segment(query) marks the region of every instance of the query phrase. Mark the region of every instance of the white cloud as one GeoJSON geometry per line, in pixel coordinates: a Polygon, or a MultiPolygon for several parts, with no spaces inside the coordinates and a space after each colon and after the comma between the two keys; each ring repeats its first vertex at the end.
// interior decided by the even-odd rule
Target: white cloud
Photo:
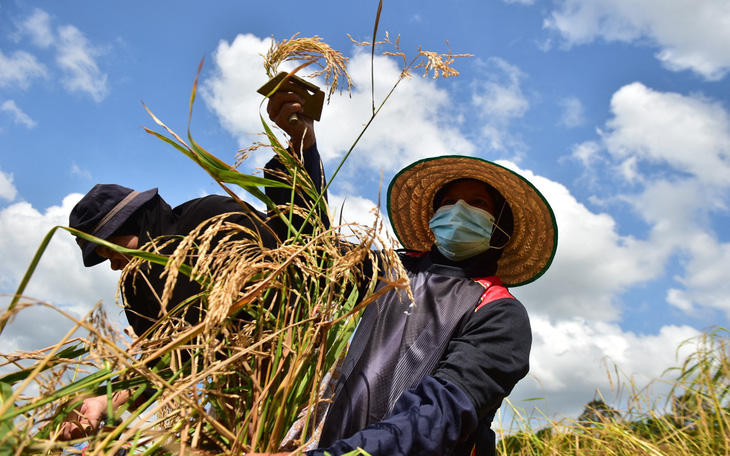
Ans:
{"type": "Polygon", "coordinates": [[[69,25],[58,27],[57,62],[65,74],[62,82],[67,89],[73,92],[77,91],[87,93],[97,102],[103,100],[109,92],[107,85],[107,75],[100,70],[95,59],[101,53],[100,49],[91,45],[86,38],[76,27],[69,25]]]}
{"type": "Polygon", "coordinates": [[[328,196],[329,207],[335,219],[339,224],[340,220],[343,224],[357,224],[367,226],[372,226],[375,216],[374,212],[379,211],[376,203],[364,197],[353,195],[343,195],[331,193],[328,196]]]}
{"type": "MultiPolygon", "coordinates": [[[[115,273],[104,265],[88,269],[83,266],[79,249],[72,235],[59,229],[53,236],[34,273],[24,294],[30,302],[40,301],[50,303],[78,317],[82,316],[100,301],[104,302],[113,319],[123,318],[120,308],[114,306],[114,298],[119,272],[115,273]]],[[[83,195],[73,194],[63,199],[61,206],[53,206],[42,212],[23,201],[0,210],[0,255],[3,259],[0,269],[0,293],[14,293],[44,238],[55,225],[68,225],[68,216],[72,207],[83,195]]],[[[7,325],[0,340],[5,352],[5,342],[26,350],[42,348],[58,341],[71,327],[71,323],[47,308],[32,307],[22,311],[16,320],[7,325]]],[[[0,302],[0,307],[4,309],[11,300],[6,294],[0,302]]]]}
{"type": "Polygon", "coordinates": [[[525,76],[517,67],[500,58],[493,57],[486,61],[486,80],[476,82],[477,90],[473,97],[472,102],[479,110],[481,115],[488,118],[493,117],[500,119],[508,119],[522,116],[530,106],[520,88],[520,83],[525,76]]]}
{"type": "Polygon", "coordinates": [[[0,198],[4,199],[8,201],[13,201],[17,195],[17,191],[13,183],[13,175],[4,173],[0,169],[0,198]]]}
{"type": "Polygon", "coordinates": [[[615,117],[607,123],[608,131],[604,133],[604,140],[611,155],[619,161],[635,158],[646,163],[672,166],[678,172],[687,173],[713,186],[730,187],[730,182],[727,178],[730,173],[730,116],[720,103],[716,103],[699,96],[687,96],[675,93],[664,93],[655,91],[637,82],[623,87],[614,94],[610,106],[615,117]]]}
{"type": "Polygon", "coordinates": [[[584,166],[589,167],[593,166],[596,161],[601,159],[600,153],[602,149],[600,144],[595,141],[587,141],[573,147],[571,156],[581,162],[584,166]]]}
{"type": "Polygon", "coordinates": [[[730,317],[730,301],[727,297],[730,280],[730,244],[719,239],[712,231],[710,222],[714,214],[727,214],[730,167],[730,116],[721,104],[697,95],[690,96],[655,91],[637,82],[620,88],[611,99],[612,116],[601,133],[601,143],[593,143],[585,157],[597,157],[601,150],[604,155],[583,162],[590,165],[603,160],[618,171],[616,177],[624,180],[611,184],[612,193],[627,204],[649,226],[646,240],[630,242],[631,249],[654,260],[650,265],[643,264],[641,270],[650,277],[669,265],[670,256],[679,259],[683,273],[674,277],[676,285],[666,293],[668,303],[686,312],[699,309],[719,309],[730,317]],[[616,185],[621,185],[621,192],[616,192],[616,185]]]}
{"type": "Polygon", "coordinates": [[[16,104],[14,100],[5,100],[0,107],[0,111],[6,112],[12,115],[14,120],[16,124],[21,124],[25,126],[30,129],[36,126],[36,122],[33,120],[19,108],[16,104]]]}
{"type": "Polygon", "coordinates": [[[720,242],[712,235],[701,231],[690,234],[692,241],[687,243],[686,248],[690,259],[686,266],[686,275],[677,280],[685,288],[673,288],[667,291],[667,302],[676,307],[688,313],[702,311],[703,308],[719,310],[725,314],[726,318],[730,318],[730,281],[728,281],[728,271],[730,271],[730,244],[720,242]]]}
{"type": "MultiPolygon", "coordinates": [[[[216,114],[223,127],[238,139],[240,147],[248,147],[255,139],[251,134],[263,131],[258,112],[251,108],[262,103],[263,97],[255,91],[268,80],[262,65],[263,60],[261,56],[271,46],[271,40],[261,39],[249,34],[237,36],[232,43],[221,40],[213,56],[214,62],[213,75],[205,80],[201,85],[201,95],[205,102],[216,114]]],[[[265,162],[264,158],[255,159],[261,167],[265,162]]],[[[260,112],[268,122],[264,105],[260,112]]],[[[267,159],[270,153],[266,152],[267,159]]]]}
{"type": "Polygon", "coordinates": [[[15,85],[23,89],[29,88],[32,79],[37,78],[42,78],[47,76],[47,72],[46,68],[43,64],[39,63],[35,56],[24,51],[16,51],[9,58],[0,49],[0,87],[8,87],[15,85]]]}
{"type": "Polygon", "coordinates": [[[43,49],[48,48],[53,45],[55,39],[51,24],[51,16],[45,11],[36,7],[30,16],[18,26],[18,34],[23,35],[28,35],[33,43],[35,45],[43,49]]]}
{"type": "MultiPolygon", "coordinates": [[[[329,193],[328,198],[330,209],[335,224],[344,226],[341,231],[345,236],[350,236],[353,232],[362,233],[364,229],[368,229],[375,226],[377,235],[381,238],[381,243],[386,246],[395,247],[399,247],[386,212],[383,207],[379,207],[374,201],[355,195],[344,195],[329,193]]],[[[355,238],[351,238],[351,242],[355,242],[355,238]]]]}
{"type": "MultiPolygon", "coordinates": [[[[520,401],[527,398],[544,398],[545,402],[534,405],[550,417],[558,409],[561,415],[576,418],[583,410],[584,405],[594,399],[598,389],[610,404],[617,396],[617,387],[630,382],[639,390],[655,379],[663,378],[666,369],[679,365],[692,351],[692,345],[688,344],[676,351],[680,344],[699,335],[699,331],[687,326],[665,326],[655,335],[645,335],[623,332],[617,324],[592,323],[576,318],[563,320],[555,322],[540,316],[532,315],[531,320],[533,335],[530,375],[517,386],[510,399],[518,406],[525,407],[520,401]],[[616,378],[616,370],[629,377],[616,378]]],[[[660,392],[653,389],[652,395],[660,392]]]]}
{"type": "Polygon", "coordinates": [[[659,8],[654,0],[560,0],[558,7],[545,22],[545,26],[560,33],[568,44],[582,44],[601,38],[607,41],[621,41],[628,42],[650,40],[659,50],[656,56],[672,71],[691,70],[710,80],[720,80],[730,71],[730,53],[726,52],[730,45],[730,29],[727,25],[730,20],[730,4],[725,0],[698,0],[691,2],[680,0],[663,0],[659,8]]]}
{"type": "MultiPolygon", "coordinates": [[[[91,44],[81,31],[73,25],[63,25],[53,28],[52,19],[46,11],[36,8],[28,18],[17,26],[16,39],[27,36],[34,45],[41,49],[53,49],[56,53],[56,62],[63,75],[61,82],[68,91],[86,93],[98,102],[104,99],[108,93],[107,76],[99,67],[95,59],[104,54],[102,48],[91,44]]],[[[16,52],[11,62],[16,69],[16,73],[22,71],[29,76],[41,74],[45,76],[45,68],[37,64],[36,58],[30,54],[23,52],[16,52]]],[[[4,78],[0,77],[0,83],[8,76],[4,78]]],[[[0,64],[3,57],[0,53],[0,64]]],[[[24,80],[27,87],[28,82],[24,80]]]]}
{"type": "MultiPolygon", "coordinates": [[[[412,79],[401,82],[358,143],[348,163],[353,171],[361,176],[364,168],[376,177],[380,171],[389,172],[396,171],[418,159],[445,154],[460,154],[471,155],[475,148],[458,130],[459,120],[458,115],[450,115],[454,109],[447,92],[439,88],[432,78],[424,78],[415,73],[412,79]]],[[[371,119],[372,103],[370,89],[370,55],[359,50],[351,59],[350,71],[356,86],[351,97],[335,97],[327,108],[327,119],[323,113],[322,125],[323,137],[327,139],[323,150],[333,161],[342,158],[344,152],[350,148],[366,123],[371,119]]],[[[399,78],[401,70],[396,59],[378,55],[375,59],[375,103],[376,109],[399,78]]]]}
{"type": "Polygon", "coordinates": [[[508,131],[512,120],[523,116],[529,108],[529,103],[522,91],[520,84],[526,76],[519,68],[500,58],[492,57],[484,62],[483,76],[474,83],[474,91],[471,102],[483,124],[482,129],[482,134],[487,143],[487,148],[496,151],[503,152],[508,150],[518,159],[524,145],[508,131]]]}

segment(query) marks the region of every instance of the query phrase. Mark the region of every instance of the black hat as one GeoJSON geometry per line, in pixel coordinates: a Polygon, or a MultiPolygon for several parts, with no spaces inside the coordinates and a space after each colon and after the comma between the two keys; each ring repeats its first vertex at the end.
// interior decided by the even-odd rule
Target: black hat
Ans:
{"type": "MultiPolygon", "coordinates": [[[[114,234],[129,218],[135,211],[157,194],[157,187],[141,193],[116,184],[97,184],[80,200],[72,210],[69,219],[69,226],[83,232],[105,240],[114,234]]],[[[82,250],[84,265],[88,267],[101,263],[105,259],[96,254],[96,244],[77,238],[77,242],[82,250]]]]}

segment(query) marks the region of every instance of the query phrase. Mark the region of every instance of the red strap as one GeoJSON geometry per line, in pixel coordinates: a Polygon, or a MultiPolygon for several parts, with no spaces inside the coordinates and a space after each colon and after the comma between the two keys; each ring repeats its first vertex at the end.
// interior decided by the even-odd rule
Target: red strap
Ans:
{"type": "Polygon", "coordinates": [[[476,278],[474,280],[484,286],[485,290],[480,299],[480,302],[475,311],[479,310],[483,306],[490,302],[500,299],[510,298],[514,299],[514,296],[510,294],[506,287],[502,286],[501,280],[496,276],[488,276],[490,277],[476,278]]]}

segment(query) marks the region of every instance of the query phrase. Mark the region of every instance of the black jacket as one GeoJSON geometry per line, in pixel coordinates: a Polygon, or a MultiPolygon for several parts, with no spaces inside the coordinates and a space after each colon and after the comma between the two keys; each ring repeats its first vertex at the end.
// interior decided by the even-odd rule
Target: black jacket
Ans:
{"type": "MultiPolygon", "coordinates": [[[[267,219],[267,215],[247,204],[243,207],[231,197],[213,195],[191,200],[173,208],[157,194],[134,214],[140,218],[139,242],[140,246],[154,239],[169,239],[173,242],[164,248],[163,253],[169,254],[173,252],[179,238],[188,234],[202,223],[215,216],[230,212],[229,220],[259,233],[263,245],[267,248],[276,248],[277,239],[283,239],[287,234],[285,227],[279,220],[267,221],[268,227],[264,226],[262,221],[267,219]]],[[[123,297],[126,315],[137,336],[143,335],[160,317],[160,303],[165,283],[164,277],[159,277],[165,267],[155,264],[147,264],[142,271],[146,277],[130,274],[125,281],[123,297]]],[[[168,305],[169,309],[201,292],[201,287],[180,273],[168,305]]],[[[316,145],[304,152],[303,157],[305,168],[314,182],[324,188],[324,177],[316,145]]],[[[277,205],[289,204],[291,200],[291,190],[284,188],[271,188],[266,189],[267,196],[277,205]]],[[[284,171],[283,165],[275,157],[266,166],[265,177],[280,180],[270,170],[284,171]]],[[[199,305],[189,305],[184,318],[193,324],[199,322],[199,305]]],[[[301,197],[297,197],[294,203],[305,207],[307,202],[301,197]]]]}

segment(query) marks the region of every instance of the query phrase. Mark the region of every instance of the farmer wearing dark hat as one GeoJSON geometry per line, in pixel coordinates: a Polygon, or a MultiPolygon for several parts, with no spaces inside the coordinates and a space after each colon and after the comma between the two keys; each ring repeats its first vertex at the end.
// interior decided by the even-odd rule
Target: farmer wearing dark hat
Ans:
{"type": "MultiPolygon", "coordinates": [[[[277,241],[286,237],[287,231],[274,219],[264,223],[268,216],[250,206],[244,207],[230,197],[212,195],[190,201],[173,208],[153,189],[141,192],[115,184],[97,184],[81,199],[70,214],[70,227],[123,247],[135,249],[153,240],[165,239],[172,240],[185,236],[212,217],[228,213],[227,220],[235,224],[257,233],[263,248],[275,248],[277,241]]],[[[324,179],[314,133],[312,120],[303,115],[303,99],[294,92],[278,92],[270,98],[267,110],[270,118],[290,136],[293,152],[299,154],[312,180],[324,187],[324,179]],[[291,125],[288,120],[293,113],[299,113],[297,125],[291,125]]],[[[128,275],[124,284],[123,298],[127,318],[136,336],[144,334],[161,316],[160,300],[165,284],[165,278],[160,277],[163,267],[155,264],[145,264],[144,279],[137,274],[128,275]]],[[[66,439],[83,437],[85,433],[96,429],[107,408],[107,396],[86,399],[77,413],[69,415],[59,438],[66,439]],[[86,429],[82,431],[74,422],[80,423],[86,429]]],[[[129,263],[130,258],[109,248],[77,238],[85,266],[90,267],[108,260],[112,269],[121,270],[129,263]]],[[[175,286],[167,308],[172,308],[201,292],[200,285],[181,275],[175,286]]],[[[266,194],[276,204],[290,204],[291,192],[284,188],[266,188],[266,194]]],[[[272,172],[286,172],[284,167],[275,157],[266,165],[265,176],[271,179],[278,179],[272,172]]],[[[194,324],[200,320],[200,308],[196,305],[188,305],[184,318],[194,324]]],[[[118,406],[128,399],[129,393],[123,390],[114,396],[114,405],[118,406]]],[[[163,253],[173,253],[175,243],[165,246],[163,253]]],[[[305,208],[305,203],[298,197],[294,203],[305,208]]]]}
{"type": "Polygon", "coordinates": [[[392,290],[366,308],[350,346],[325,419],[317,449],[307,451],[307,455],[340,455],[359,448],[372,455],[495,455],[495,435],[490,425],[504,398],[528,372],[531,335],[529,319],[524,307],[505,287],[524,285],[540,277],[551,264],[557,245],[557,227],[552,210],[541,194],[525,179],[504,167],[475,157],[445,156],[418,161],[397,173],[388,190],[388,212],[393,227],[404,249],[398,253],[410,280],[413,302],[405,293],[392,290]]]}
{"type": "MultiPolygon", "coordinates": [[[[186,235],[213,216],[230,213],[227,220],[258,233],[264,247],[274,247],[274,237],[261,225],[266,216],[249,206],[243,207],[230,197],[212,195],[190,201],[173,208],[153,189],[141,193],[119,185],[111,184],[97,184],[79,201],[70,214],[70,227],[123,247],[135,249],[153,240],[168,240],[186,235]]],[[[159,299],[164,288],[165,278],[160,276],[164,266],[152,265],[145,266],[145,275],[151,286],[146,286],[141,279],[129,274],[125,286],[124,303],[127,320],[137,336],[144,334],[160,317],[161,309],[159,299]]],[[[126,255],[77,237],[77,242],[81,248],[85,267],[90,267],[109,260],[112,270],[122,270],[130,260],[126,255]]],[[[173,306],[200,292],[202,288],[195,282],[181,276],[169,301],[173,306]]],[[[192,325],[199,321],[197,306],[189,306],[186,318],[192,325]]],[[[170,243],[162,253],[172,254],[176,245],[170,243]]]]}

